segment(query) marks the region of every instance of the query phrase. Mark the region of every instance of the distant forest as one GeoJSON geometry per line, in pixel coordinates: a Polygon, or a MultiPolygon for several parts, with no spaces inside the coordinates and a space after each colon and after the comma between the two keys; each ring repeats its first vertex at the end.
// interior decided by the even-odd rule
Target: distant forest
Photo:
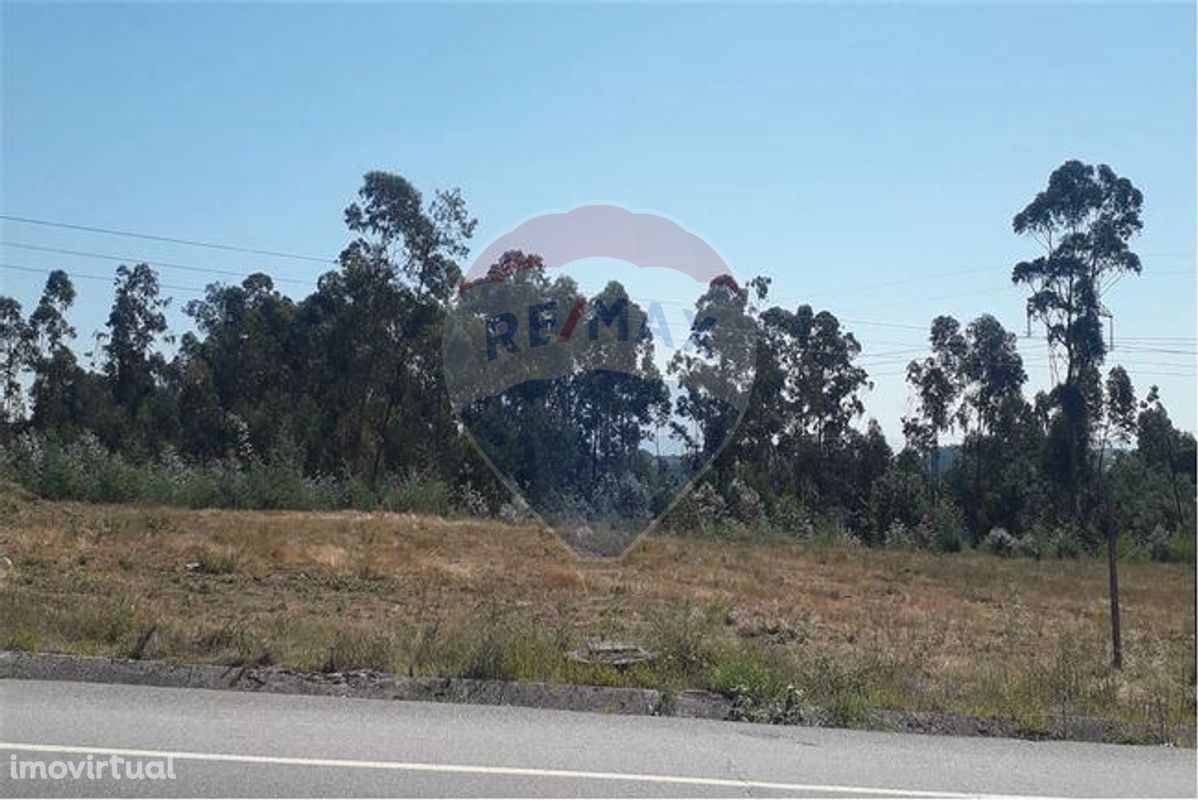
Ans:
{"type": "MultiPolygon", "coordinates": [[[[565,382],[524,384],[503,400],[454,410],[445,384],[443,334],[458,295],[475,222],[458,191],[438,192],[429,200],[400,175],[370,172],[344,217],[352,239],[309,296],[288,298],[267,274],[252,274],[238,284],[217,283],[183,307],[194,328],[178,335],[168,330],[164,289],[148,263],[117,268],[114,300],[90,368],[81,362],[69,316],[77,294],[68,271],[53,271],[35,308],[0,295],[0,475],[46,498],[249,508],[359,508],[517,518],[526,513],[480,455],[475,441],[521,490],[590,514],[646,519],[667,509],[686,466],[715,461],[665,519],[664,528],[685,535],[815,537],[876,546],[960,550],[968,547],[1039,558],[1096,554],[1114,529],[1122,558],[1194,560],[1196,446],[1194,436],[1175,427],[1155,386],[1137,388],[1123,366],[1109,365],[1103,333],[1104,294],[1114,280],[1142,271],[1131,243],[1141,228],[1141,192],[1107,166],[1068,161],[1012,220],[1013,232],[1039,244],[1040,256],[1012,265],[1011,280],[1026,289],[1028,314],[1045,335],[1059,366],[1056,386],[1029,398],[1016,335],[989,314],[963,322],[946,315],[929,321],[927,354],[906,367],[914,412],[903,420],[904,442],[890,443],[866,413],[863,396],[870,383],[858,341],[831,310],[770,305],[768,278],[712,282],[695,307],[732,309],[750,346],[734,351],[700,346],[671,360],[668,377],[646,369],[636,378],[598,380],[582,370],[565,382]],[[713,357],[755,376],[743,410],[715,401],[709,372],[713,357]],[[645,444],[664,430],[678,443],[668,456],[645,444]],[[469,419],[476,440],[464,435],[461,419],[469,419]]],[[[569,301],[569,284],[552,280],[535,253],[510,252],[492,269],[496,280],[526,281],[569,301]]],[[[617,299],[623,288],[613,282],[604,292],[617,299]]]]}

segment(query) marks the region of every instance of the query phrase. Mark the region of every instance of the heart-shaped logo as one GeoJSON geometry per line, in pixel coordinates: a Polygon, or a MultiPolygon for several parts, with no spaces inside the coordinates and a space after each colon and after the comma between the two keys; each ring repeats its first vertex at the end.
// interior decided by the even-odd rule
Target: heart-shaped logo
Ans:
{"type": "Polygon", "coordinates": [[[618,558],[674,504],[730,440],[747,404],[754,377],[756,326],[749,312],[748,295],[713,248],[669,219],[607,205],[592,205],[534,218],[494,241],[472,264],[444,327],[443,361],[452,408],[473,442],[497,474],[577,555],[618,558]]]}

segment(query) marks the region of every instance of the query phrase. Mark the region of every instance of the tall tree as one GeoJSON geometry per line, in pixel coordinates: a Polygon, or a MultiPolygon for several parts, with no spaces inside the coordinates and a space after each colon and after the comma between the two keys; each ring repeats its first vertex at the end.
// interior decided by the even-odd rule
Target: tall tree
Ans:
{"type": "MultiPolygon", "coordinates": [[[[765,414],[776,422],[778,427],[767,435],[777,438],[777,447],[788,455],[779,469],[788,475],[787,488],[813,503],[845,504],[855,496],[847,480],[850,439],[851,424],[865,411],[860,392],[870,386],[866,371],[854,361],[862,350],[854,335],[843,329],[837,317],[827,310],[816,312],[808,305],[800,305],[794,312],[774,306],[762,314],[761,323],[765,353],[762,378],[772,397],[773,408],[765,414]]],[[[771,400],[766,393],[756,399],[771,400]]]]}
{"type": "Polygon", "coordinates": [[[79,414],[75,389],[78,370],[76,359],[69,343],[77,334],[67,319],[67,314],[76,297],[76,291],[66,271],[54,270],[48,277],[38,304],[28,320],[33,343],[32,364],[35,376],[32,387],[34,426],[40,430],[74,428],[79,414]]]}
{"type": "Polygon", "coordinates": [[[186,452],[208,458],[231,453],[235,446],[235,428],[243,427],[255,454],[268,454],[280,447],[289,451],[306,419],[305,384],[295,320],[295,304],[275,290],[272,279],[256,272],[237,285],[210,284],[203,299],[191,300],[184,311],[195,320],[198,335],[184,334],[178,368],[183,403],[190,411],[182,421],[186,452]],[[278,414],[279,408],[291,408],[291,414],[278,414]]]}
{"type": "Polygon", "coordinates": [[[389,455],[430,459],[447,448],[450,431],[440,369],[440,327],[445,307],[460,283],[461,271],[457,261],[468,252],[467,243],[476,225],[458,191],[438,192],[427,206],[420,192],[402,176],[377,171],[366,174],[357,200],[344,211],[347,227],[358,235],[340,255],[340,271],[325,275],[303,316],[319,331],[319,351],[329,379],[320,391],[329,407],[349,410],[326,419],[326,428],[348,467],[376,482],[389,455]],[[404,442],[402,430],[414,435],[404,442]]]}
{"type": "Polygon", "coordinates": [[[735,466],[736,452],[723,448],[736,426],[749,399],[757,353],[758,327],[754,317],[749,288],[740,288],[729,276],[720,276],[710,282],[705,292],[696,300],[694,320],[686,345],[675,352],[668,366],[668,372],[676,377],[679,392],[675,405],[677,414],[671,425],[674,434],[685,446],[693,466],[705,464],[718,453],[723,462],[715,464],[717,477],[731,479],[730,467],[735,466]]]}
{"type": "Polygon", "coordinates": [[[65,348],[69,340],[74,338],[76,329],[67,322],[66,316],[76,297],[76,291],[67,273],[61,270],[53,270],[48,277],[38,304],[29,320],[32,334],[36,337],[39,351],[47,356],[65,348]]]}
{"type": "Polygon", "coordinates": [[[116,403],[132,417],[153,389],[156,372],[163,364],[161,356],[155,349],[156,343],[168,333],[164,310],[170,301],[161,297],[158,276],[148,264],[140,263],[131,269],[122,264],[117,270],[115,299],[106,324],[103,349],[106,358],[105,367],[112,395],[116,403]]]}
{"type": "Polygon", "coordinates": [[[1136,432],[1137,420],[1137,405],[1134,388],[1130,376],[1122,366],[1116,365],[1109,370],[1105,383],[1102,433],[1099,439],[1098,454],[1098,471],[1100,479],[1108,445],[1117,444],[1125,444],[1133,438],[1136,432]]]}
{"type": "Polygon", "coordinates": [[[990,524],[987,493],[983,488],[984,478],[992,473],[988,458],[993,450],[1002,451],[1023,407],[1022,390],[1026,377],[1021,358],[1017,352],[1015,335],[1007,331],[995,317],[985,314],[972,321],[966,328],[964,339],[965,347],[960,359],[960,380],[961,402],[957,417],[963,429],[966,449],[972,443],[973,477],[971,502],[966,504],[966,512],[972,519],[975,530],[990,524]],[[996,441],[995,432],[1002,432],[1009,435],[996,441]]]}
{"type": "Polygon", "coordinates": [[[1149,468],[1155,470],[1167,480],[1174,503],[1175,517],[1169,523],[1178,527],[1187,524],[1183,496],[1193,500],[1193,484],[1198,463],[1195,457],[1195,438],[1193,434],[1180,431],[1174,425],[1160,397],[1158,386],[1153,385],[1142,403],[1136,422],[1137,452],[1149,468]]]}
{"type": "Polygon", "coordinates": [[[958,418],[957,405],[961,393],[962,363],[967,345],[957,320],[950,316],[942,315],[932,321],[929,334],[931,353],[921,361],[915,360],[908,365],[907,380],[915,390],[918,406],[918,414],[903,418],[904,433],[913,449],[927,456],[932,477],[933,492],[938,491],[940,466],[939,461],[939,444],[941,435],[952,430],[958,418]]]}
{"type": "Polygon", "coordinates": [[[20,376],[31,352],[31,338],[28,326],[22,315],[21,304],[12,297],[0,296],[0,432],[6,433],[22,418],[24,411],[23,391],[20,376]]]}
{"type": "Polygon", "coordinates": [[[1029,287],[1028,315],[1042,322],[1053,354],[1063,358],[1064,370],[1050,397],[1056,412],[1053,439],[1059,446],[1069,509],[1080,514],[1080,490],[1088,456],[1094,415],[1101,401],[1098,373],[1106,352],[1102,334],[1102,318],[1107,312],[1101,300],[1108,289],[1125,274],[1141,272],[1140,258],[1129,248],[1130,239],[1141,230],[1142,193],[1127,179],[1120,177],[1107,165],[1092,166],[1071,159],[1050,174],[1047,187],[1013,218],[1014,233],[1030,236],[1044,250],[1041,256],[1014,265],[1012,281],[1029,287]]]}
{"type": "MultiPolygon", "coordinates": [[[[1032,290],[1027,305],[1029,316],[1043,322],[1050,347],[1064,356],[1064,374],[1051,396],[1057,411],[1049,441],[1056,444],[1064,467],[1064,487],[1070,512],[1081,517],[1080,491],[1088,464],[1094,418],[1102,411],[1098,371],[1107,352],[1102,337],[1103,295],[1123,274],[1141,272],[1140,258],[1129,248],[1130,239],[1141,230],[1142,194],[1129,180],[1118,176],[1108,165],[1092,166],[1073,159],[1052,172],[1046,189],[1012,219],[1015,233],[1030,235],[1043,249],[1043,255],[1015,265],[1011,280],[1032,290]]],[[[1110,514],[1102,510],[1108,550],[1114,667],[1121,666],[1114,526],[1110,514]]]]}
{"type": "Polygon", "coordinates": [[[965,331],[965,348],[960,361],[962,382],[963,416],[972,417],[972,422],[981,433],[988,434],[996,428],[1002,415],[1009,407],[1011,400],[1019,397],[1027,376],[1017,350],[1015,334],[1008,332],[996,318],[987,313],[970,322],[965,331]]]}

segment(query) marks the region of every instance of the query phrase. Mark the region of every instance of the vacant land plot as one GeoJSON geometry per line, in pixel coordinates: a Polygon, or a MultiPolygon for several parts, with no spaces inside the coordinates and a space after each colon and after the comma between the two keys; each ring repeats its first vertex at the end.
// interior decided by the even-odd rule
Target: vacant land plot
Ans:
{"type": "Polygon", "coordinates": [[[1122,568],[1126,668],[1109,670],[1105,563],[1094,561],[1034,562],[969,553],[944,556],[792,541],[726,542],[650,536],[619,564],[576,562],[552,536],[531,526],[382,514],[201,511],[43,503],[11,496],[0,511],[0,554],[14,562],[0,580],[0,647],[233,664],[266,663],[333,671],[367,667],[407,673],[712,689],[732,696],[745,716],[776,720],[801,719],[817,707],[825,722],[852,724],[867,707],[1010,716],[1034,729],[1060,714],[1102,716],[1145,727],[1172,741],[1194,741],[1194,570],[1180,565],[1126,564],[1122,568]],[[635,643],[659,654],[657,660],[625,670],[574,662],[566,654],[590,642],[613,639],[635,643]]]}

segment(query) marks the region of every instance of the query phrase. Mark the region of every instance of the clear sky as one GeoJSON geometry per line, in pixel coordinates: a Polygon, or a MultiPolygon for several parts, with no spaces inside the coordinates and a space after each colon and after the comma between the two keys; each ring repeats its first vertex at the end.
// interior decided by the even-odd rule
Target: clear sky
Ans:
{"type": "MultiPolygon", "coordinates": [[[[1157,382],[1178,424],[1195,429],[1195,22],[1193,5],[1147,6],[932,5],[744,7],[674,6],[43,6],[3,5],[3,213],[333,258],[348,239],[340,218],[366,170],[398,171],[423,189],[460,186],[480,223],[478,247],[534,214],[600,201],[668,215],[713,244],[740,275],[770,274],[775,300],[829,308],[857,334],[876,385],[866,403],[896,445],[907,402],[903,365],[923,347],[927,323],[938,312],[968,320],[986,311],[1023,333],[1023,294],[1009,284],[1010,266],[1035,248],[1011,232],[1010,220],[1067,158],[1109,163],[1145,192],[1144,276],[1123,280],[1107,299],[1116,316],[1113,361],[1127,365],[1140,393],[1157,382]]],[[[296,281],[278,287],[299,296],[325,267],[309,261],[232,253],[3,222],[0,291],[32,305],[45,276],[12,268],[65,268],[76,275],[110,275],[115,262],[13,247],[19,243],[240,272],[259,269],[296,281]]],[[[109,282],[81,278],[75,319],[83,342],[102,325],[111,297],[109,282]]],[[[224,275],[161,269],[177,309],[199,287],[224,275]]],[[[1043,340],[1019,341],[1035,389],[1049,380],[1043,340]]]]}

